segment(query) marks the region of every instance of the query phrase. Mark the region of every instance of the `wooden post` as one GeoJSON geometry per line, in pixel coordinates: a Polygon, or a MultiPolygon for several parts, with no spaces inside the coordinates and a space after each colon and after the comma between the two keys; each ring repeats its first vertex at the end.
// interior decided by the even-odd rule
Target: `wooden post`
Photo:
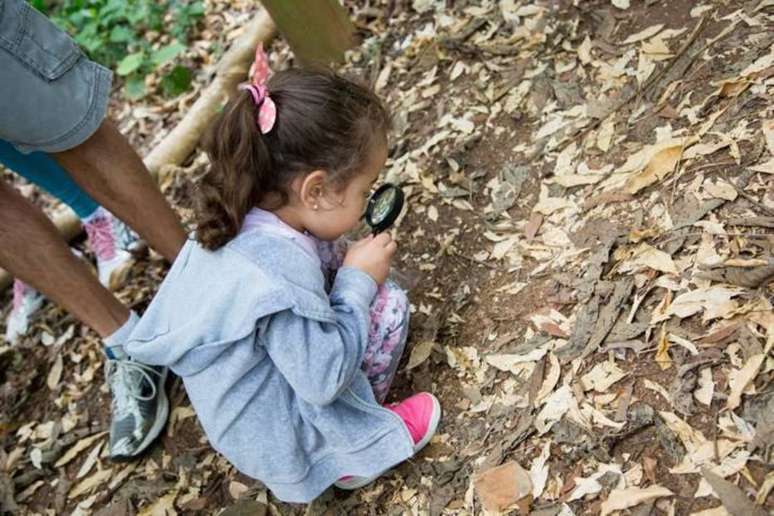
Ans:
{"type": "Polygon", "coordinates": [[[343,62],[344,52],[355,44],[354,27],[344,7],[336,0],[262,0],[262,4],[268,11],[281,33],[288,42],[297,58],[305,65],[316,64],[327,65],[333,62],[343,62]]]}

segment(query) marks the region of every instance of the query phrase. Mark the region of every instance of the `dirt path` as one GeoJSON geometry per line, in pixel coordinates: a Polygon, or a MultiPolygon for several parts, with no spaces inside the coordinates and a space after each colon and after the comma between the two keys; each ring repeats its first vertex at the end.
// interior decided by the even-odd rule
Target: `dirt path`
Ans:
{"type": "MultiPolygon", "coordinates": [[[[774,146],[774,9],[769,2],[615,0],[582,2],[582,9],[565,1],[480,3],[456,1],[435,10],[433,1],[414,0],[353,9],[365,42],[351,54],[344,70],[374,82],[395,113],[395,131],[386,178],[404,183],[409,209],[399,223],[399,266],[414,306],[409,354],[395,386],[395,398],[421,389],[436,393],[445,409],[443,425],[425,452],[354,494],[329,491],[308,508],[279,503],[257,483],[237,473],[207,445],[178,380],[170,387],[175,409],[165,436],[144,460],[127,466],[110,464],[101,448],[108,417],[98,340],[68,316],[48,306],[23,344],[0,351],[0,397],[4,404],[0,433],[0,493],[12,485],[21,513],[213,514],[228,506],[232,514],[479,514],[487,507],[546,515],[607,514],[746,514],[773,509],[771,451],[774,426],[772,290],[763,273],[772,258],[774,146]],[[531,472],[527,499],[505,495],[497,504],[497,482],[524,487],[510,469],[493,467],[515,463],[531,472]],[[49,458],[91,438],[71,462],[57,468],[49,458]],[[51,392],[46,379],[58,356],[64,356],[61,379],[51,392]],[[710,474],[718,499],[701,473],[704,466],[726,479],[725,485],[710,474]],[[31,460],[37,448],[47,460],[37,469],[31,460]]],[[[141,310],[152,296],[166,269],[157,259],[143,259],[120,296],[141,310]]],[[[164,189],[184,218],[189,217],[190,177],[181,170],[164,189]]],[[[139,143],[153,131],[124,122],[139,143]]],[[[272,50],[281,62],[289,54],[281,42],[272,50]]],[[[196,174],[205,163],[196,157],[188,171],[196,174]]]]}

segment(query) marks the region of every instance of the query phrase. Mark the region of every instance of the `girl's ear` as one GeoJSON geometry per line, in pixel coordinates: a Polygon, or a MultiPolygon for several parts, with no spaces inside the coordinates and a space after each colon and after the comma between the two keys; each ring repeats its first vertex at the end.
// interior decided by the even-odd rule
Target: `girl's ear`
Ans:
{"type": "Polygon", "coordinates": [[[325,195],[325,185],[328,175],[326,171],[322,170],[315,170],[304,177],[298,188],[299,197],[303,206],[309,209],[318,210],[325,195]]]}

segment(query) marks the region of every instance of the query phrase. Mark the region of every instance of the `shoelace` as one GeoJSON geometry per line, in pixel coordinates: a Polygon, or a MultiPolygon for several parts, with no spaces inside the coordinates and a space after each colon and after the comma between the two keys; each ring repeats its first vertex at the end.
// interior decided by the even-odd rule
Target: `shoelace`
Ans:
{"type": "Polygon", "coordinates": [[[87,233],[89,242],[98,259],[103,260],[111,260],[115,255],[115,240],[112,221],[108,217],[102,216],[98,216],[83,226],[87,233]]]}
{"type": "Polygon", "coordinates": [[[135,234],[124,223],[119,224],[120,228],[118,229],[119,235],[120,247],[125,250],[129,249],[131,245],[135,243],[137,239],[135,234]]]}
{"type": "Polygon", "coordinates": [[[127,389],[127,394],[137,400],[142,401],[148,401],[154,399],[157,393],[157,389],[153,378],[150,373],[154,374],[160,377],[161,373],[157,371],[151,366],[128,360],[119,360],[112,362],[117,371],[120,376],[120,385],[132,385],[134,386],[127,389]],[[131,372],[139,373],[150,385],[152,390],[151,394],[144,396],[137,390],[138,388],[131,383],[131,372]]]}

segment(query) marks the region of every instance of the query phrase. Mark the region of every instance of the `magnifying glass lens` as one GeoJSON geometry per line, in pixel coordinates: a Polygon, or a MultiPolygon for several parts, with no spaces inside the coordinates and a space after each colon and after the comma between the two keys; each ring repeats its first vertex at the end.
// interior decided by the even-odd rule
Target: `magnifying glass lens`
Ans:
{"type": "Polygon", "coordinates": [[[372,228],[374,234],[384,231],[390,227],[395,221],[400,213],[404,202],[404,195],[400,187],[387,183],[377,189],[370,198],[365,214],[365,220],[372,228]]]}
{"type": "Polygon", "coordinates": [[[377,224],[383,221],[389,214],[394,204],[395,198],[395,190],[392,189],[386,190],[375,200],[373,207],[372,216],[373,222],[377,224]]]}

